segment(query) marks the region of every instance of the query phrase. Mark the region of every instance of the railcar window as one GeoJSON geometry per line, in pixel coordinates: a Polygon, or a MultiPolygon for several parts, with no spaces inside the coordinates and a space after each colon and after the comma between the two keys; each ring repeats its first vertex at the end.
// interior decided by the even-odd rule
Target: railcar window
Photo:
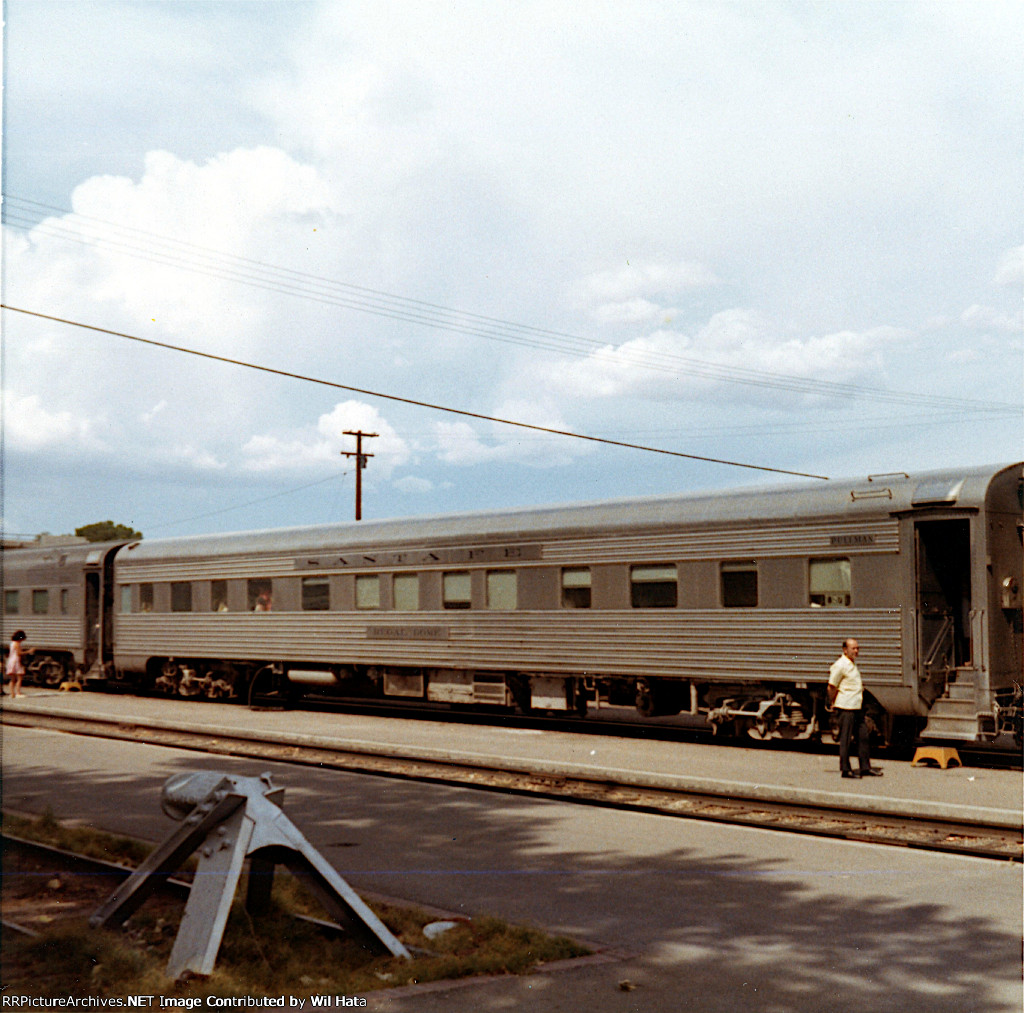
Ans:
{"type": "Polygon", "coordinates": [[[448,609],[469,609],[471,605],[471,578],[468,570],[443,573],[443,608],[448,609]]]}
{"type": "Polygon", "coordinates": [[[191,582],[172,582],[170,586],[171,596],[171,612],[188,612],[192,611],[192,586],[191,582]]]}
{"type": "Polygon", "coordinates": [[[723,607],[756,607],[758,603],[758,575],[756,563],[751,560],[741,562],[722,562],[721,567],[721,599],[723,607]]]}
{"type": "Polygon", "coordinates": [[[319,576],[302,578],[301,591],[301,604],[302,610],[315,611],[328,610],[330,606],[330,591],[329,578],[319,576]]]}
{"type": "Polygon", "coordinates": [[[140,593],[140,611],[146,613],[152,612],[154,605],[154,587],[152,583],[142,583],[139,585],[140,593]]]}
{"type": "Polygon", "coordinates": [[[227,580],[211,580],[211,611],[218,612],[225,612],[229,611],[228,603],[227,584],[227,580]]]}
{"type": "Polygon", "coordinates": [[[356,595],[356,609],[377,609],[381,608],[380,577],[376,574],[356,575],[355,587],[356,595]]]}
{"type": "Polygon", "coordinates": [[[67,589],[61,589],[60,594],[60,611],[62,615],[68,614],[69,608],[69,593],[67,589]]]}
{"type": "Polygon", "coordinates": [[[497,571],[488,571],[486,577],[486,603],[489,610],[511,611],[517,609],[517,573],[513,570],[499,570],[497,571]]]}
{"type": "Polygon", "coordinates": [[[9,590],[5,592],[4,603],[5,612],[9,614],[17,614],[19,611],[19,592],[15,590],[9,590]]]}
{"type": "Polygon", "coordinates": [[[255,612],[268,612],[272,610],[272,586],[270,578],[250,578],[247,582],[247,610],[255,612]]]}
{"type": "MultiPolygon", "coordinates": [[[[129,584],[122,584],[120,587],[120,612],[123,614],[131,613],[132,609],[132,586],[129,584]]],[[[62,592],[62,598],[65,593],[66,592],[62,592]]]]}
{"type": "Polygon", "coordinates": [[[678,588],[677,569],[675,565],[643,565],[631,567],[631,604],[633,608],[649,608],[676,607],[678,598],[678,588]]]}
{"type": "Polygon", "coordinates": [[[832,558],[830,559],[813,559],[809,561],[809,604],[813,607],[845,607],[851,605],[851,571],[849,558],[832,558]]]}
{"type": "Polygon", "coordinates": [[[42,590],[37,589],[32,591],[32,612],[36,615],[44,615],[49,613],[49,591],[44,589],[42,590]]]}
{"type": "Polygon", "coordinates": [[[563,608],[591,608],[591,572],[589,568],[566,568],[562,570],[561,579],[562,592],[561,603],[563,608]]]}
{"type": "Polygon", "coordinates": [[[400,611],[418,611],[420,606],[419,597],[419,574],[395,574],[393,582],[394,609],[400,611]]]}

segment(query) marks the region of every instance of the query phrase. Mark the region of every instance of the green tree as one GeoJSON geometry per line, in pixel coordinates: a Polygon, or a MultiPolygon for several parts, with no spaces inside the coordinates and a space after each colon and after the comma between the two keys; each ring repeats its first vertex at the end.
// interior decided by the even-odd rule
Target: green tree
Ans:
{"type": "Polygon", "coordinates": [[[86,538],[89,542],[98,542],[128,540],[138,540],[143,538],[142,533],[133,529],[129,525],[117,524],[110,520],[102,521],[80,527],[75,530],[75,535],[86,538]]]}

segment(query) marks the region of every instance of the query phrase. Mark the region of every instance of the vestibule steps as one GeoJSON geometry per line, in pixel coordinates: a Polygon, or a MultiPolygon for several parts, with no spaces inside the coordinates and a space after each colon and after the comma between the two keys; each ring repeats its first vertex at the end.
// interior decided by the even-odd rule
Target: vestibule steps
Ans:
{"type": "Polygon", "coordinates": [[[948,681],[944,694],[935,701],[929,713],[927,724],[920,737],[924,739],[951,739],[967,741],[975,741],[979,728],[976,698],[976,687],[972,669],[958,669],[954,677],[948,681]]]}

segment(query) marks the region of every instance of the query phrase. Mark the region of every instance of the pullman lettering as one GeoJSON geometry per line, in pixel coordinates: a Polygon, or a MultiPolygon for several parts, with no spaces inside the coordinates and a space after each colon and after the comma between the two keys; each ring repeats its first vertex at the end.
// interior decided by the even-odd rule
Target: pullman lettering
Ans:
{"type": "Polygon", "coordinates": [[[852,546],[871,545],[875,544],[875,536],[870,534],[853,534],[849,535],[834,535],[830,537],[830,546],[852,546]]]}

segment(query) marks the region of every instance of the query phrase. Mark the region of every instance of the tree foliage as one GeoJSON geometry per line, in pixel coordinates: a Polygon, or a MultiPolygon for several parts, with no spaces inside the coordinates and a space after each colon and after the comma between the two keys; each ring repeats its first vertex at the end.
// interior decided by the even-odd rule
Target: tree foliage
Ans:
{"type": "Polygon", "coordinates": [[[86,538],[89,542],[98,542],[128,540],[138,540],[143,538],[142,533],[133,529],[129,525],[117,524],[110,520],[89,524],[75,529],[75,535],[86,538]]]}

